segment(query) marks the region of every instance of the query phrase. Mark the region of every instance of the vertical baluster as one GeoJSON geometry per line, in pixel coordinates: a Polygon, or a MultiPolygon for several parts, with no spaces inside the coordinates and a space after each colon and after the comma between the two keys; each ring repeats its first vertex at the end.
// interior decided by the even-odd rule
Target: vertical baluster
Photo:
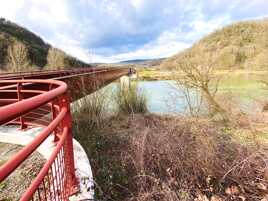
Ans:
{"type": "MultiPolygon", "coordinates": [[[[23,83],[18,83],[17,86],[17,97],[18,101],[21,101],[23,99],[23,95],[21,91],[23,87],[22,84],[23,83]]],[[[27,124],[26,126],[23,116],[21,116],[20,119],[20,129],[22,130],[27,128],[27,124]]]]}
{"type": "Polygon", "coordinates": [[[64,159],[65,163],[64,170],[66,174],[67,187],[67,191],[70,196],[78,191],[78,182],[76,178],[75,171],[74,160],[73,143],[73,139],[71,130],[72,122],[70,110],[70,104],[68,95],[66,93],[60,97],[59,105],[62,110],[63,108],[67,109],[67,113],[64,118],[61,124],[61,130],[63,130],[66,126],[68,130],[68,134],[65,141],[63,146],[64,152],[64,159]]]}
{"type": "Polygon", "coordinates": [[[43,193],[44,191],[44,197],[46,201],[47,199],[47,191],[45,181],[46,176],[45,178],[44,176],[44,179],[42,183],[43,183],[43,189],[44,187],[43,193]]]}

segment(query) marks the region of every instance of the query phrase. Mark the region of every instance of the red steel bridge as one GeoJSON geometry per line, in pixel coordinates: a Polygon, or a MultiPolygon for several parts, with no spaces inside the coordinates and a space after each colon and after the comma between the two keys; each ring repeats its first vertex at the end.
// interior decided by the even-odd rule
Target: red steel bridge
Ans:
{"type": "Polygon", "coordinates": [[[20,126],[20,129],[27,129],[27,127],[43,127],[42,131],[27,145],[0,167],[0,182],[2,182],[20,166],[49,136],[53,135],[55,146],[49,158],[38,173],[20,199],[20,201],[37,200],[69,200],[69,197],[79,191],[79,185],[75,174],[74,155],[72,136],[72,120],[70,112],[70,103],[86,95],[91,93],[124,75],[131,74],[131,68],[81,68],[65,70],[8,73],[0,74],[0,126],[15,124],[20,126]]]}

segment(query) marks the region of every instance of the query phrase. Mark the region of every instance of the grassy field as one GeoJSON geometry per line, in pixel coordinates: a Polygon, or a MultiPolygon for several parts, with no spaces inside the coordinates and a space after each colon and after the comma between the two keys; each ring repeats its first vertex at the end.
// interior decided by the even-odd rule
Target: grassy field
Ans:
{"type": "MultiPolygon", "coordinates": [[[[139,68],[137,69],[138,77],[142,80],[173,80],[175,76],[173,75],[179,75],[183,76],[183,74],[177,71],[169,70],[158,68],[139,68]]],[[[263,70],[217,70],[216,72],[215,70],[215,75],[221,77],[236,77],[240,78],[236,82],[240,82],[242,78],[247,78],[245,77],[252,78],[258,80],[258,79],[263,78],[263,79],[267,78],[268,72],[268,71],[263,70]]]]}
{"type": "Polygon", "coordinates": [[[154,80],[171,80],[173,79],[172,74],[172,72],[158,69],[154,68],[140,68],[138,69],[137,70],[138,76],[140,80],[145,80],[149,81],[154,80]]]}

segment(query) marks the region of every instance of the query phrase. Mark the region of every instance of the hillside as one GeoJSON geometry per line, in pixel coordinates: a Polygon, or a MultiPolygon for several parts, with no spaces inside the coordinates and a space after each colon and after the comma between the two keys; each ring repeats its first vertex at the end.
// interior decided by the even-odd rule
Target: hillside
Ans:
{"type": "Polygon", "coordinates": [[[213,33],[205,37],[195,44],[190,48],[167,59],[161,64],[162,67],[168,69],[172,69],[176,68],[176,63],[186,63],[193,62],[201,65],[212,64],[216,69],[231,70],[239,69],[256,70],[268,70],[268,19],[263,19],[265,20],[248,21],[236,23],[216,31],[213,33]]]}
{"type": "Polygon", "coordinates": [[[119,64],[129,64],[145,66],[155,66],[160,64],[164,59],[165,58],[158,58],[156,59],[142,59],[128,60],[119,62],[119,64]]]}
{"type": "Polygon", "coordinates": [[[45,42],[38,36],[30,31],[16,24],[6,20],[4,18],[0,18],[0,71],[25,71],[29,70],[50,69],[68,68],[73,66],[77,67],[82,66],[89,66],[89,64],[84,63],[73,57],[58,49],[53,47],[45,42]]]}

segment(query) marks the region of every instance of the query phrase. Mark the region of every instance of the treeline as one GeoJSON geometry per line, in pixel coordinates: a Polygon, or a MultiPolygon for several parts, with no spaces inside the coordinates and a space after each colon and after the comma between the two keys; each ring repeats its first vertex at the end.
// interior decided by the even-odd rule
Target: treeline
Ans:
{"type": "Polygon", "coordinates": [[[61,50],[53,47],[49,44],[44,41],[38,36],[25,28],[18,25],[3,18],[0,18],[0,71],[12,71],[10,72],[21,71],[35,70],[46,69],[59,69],[73,67],[91,66],[90,65],[79,60],[78,59],[67,54],[61,50]]]}

